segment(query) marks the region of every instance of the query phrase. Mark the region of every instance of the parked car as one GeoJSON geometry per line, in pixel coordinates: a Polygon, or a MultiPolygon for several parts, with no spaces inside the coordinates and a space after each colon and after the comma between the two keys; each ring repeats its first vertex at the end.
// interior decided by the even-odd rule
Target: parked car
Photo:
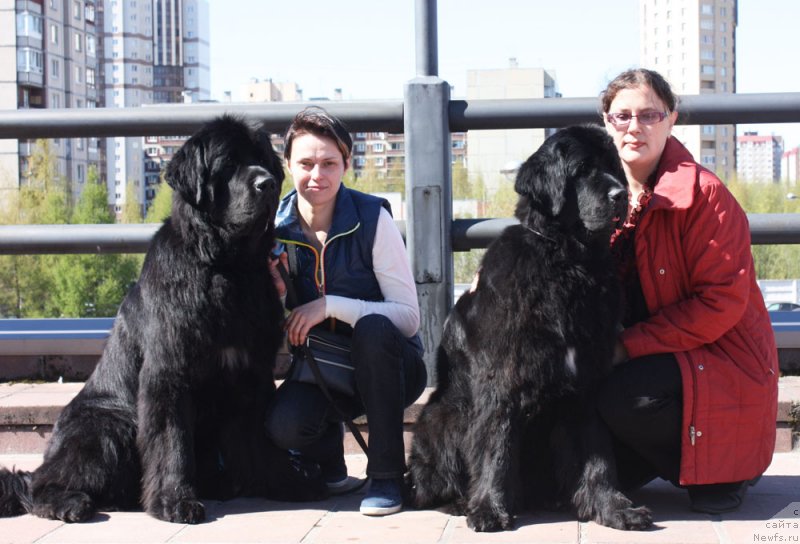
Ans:
{"type": "Polygon", "coordinates": [[[800,304],[793,303],[787,302],[777,302],[775,303],[770,303],[767,307],[767,311],[796,311],[800,310],[800,304]]]}

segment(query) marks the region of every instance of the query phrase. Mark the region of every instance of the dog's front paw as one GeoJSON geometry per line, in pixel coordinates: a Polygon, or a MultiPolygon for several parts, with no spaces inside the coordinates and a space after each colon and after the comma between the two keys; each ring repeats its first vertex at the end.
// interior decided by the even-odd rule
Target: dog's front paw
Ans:
{"type": "Polygon", "coordinates": [[[594,521],[599,524],[620,530],[645,530],[650,528],[653,524],[651,511],[646,506],[634,507],[628,498],[619,493],[613,498],[617,500],[608,501],[603,507],[598,508],[594,517],[594,521]]]}
{"type": "Polygon", "coordinates": [[[468,527],[477,532],[493,532],[511,529],[513,528],[513,518],[505,509],[485,507],[481,507],[475,509],[467,514],[467,521],[468,527]]]}
{"type": "Polygon", "coordinates": [[[33,515],[50,519],[57,519],[69,523],[78,523],[87,521],[93,517],[96,510],[93,502],[89,496],[85,493],[76,491],[72,492],[65,491],[52,498],[47,502],[34,503],[32,510],[33,515]]]}
{"type": "Polygon", "coordinates": [[[645,530],[650,528],[653,524],[651,511],[646,507],[631,507],[620,510],[611,518],[612,523],[607,525],[622,530],[645,530]]]}
{"type": "Polygon", "coordinates": [[[163,500],[162,507],[158,512],[151,511],[150,514],[159,519],[175,523],[197,524],[205,520],[205,512],[204,505],[200,501],[192,499],[177,499],[173,500],[163,500]]]}

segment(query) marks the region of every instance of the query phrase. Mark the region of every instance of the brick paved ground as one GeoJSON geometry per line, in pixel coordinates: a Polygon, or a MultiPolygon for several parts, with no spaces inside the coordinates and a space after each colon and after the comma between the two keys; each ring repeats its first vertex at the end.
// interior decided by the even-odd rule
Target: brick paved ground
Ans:
{"type": "MultiPolygon", "coordinates": [[[[762,542],[800,542],[800,503],[800,452],[777,453],[770,468],[757,486],[750,490],[743,508],[737,513],[721,516],[710,516],[689,512],[686,493],[662,481],[652,483],[634,495],[636,502],[650,506],[654,512],[657,528],[644,533],[628,533],[605,528],[592,523],[578,523],[567,513],[536,512],[517,517],[517,530],[496,534],[476,534],[467,528],[463,517],[452,516],[436,511],[406,511],[383,518],[369,518],[358,513],[360,494],[314,503],[294,504],[252,499],[207,503],[208,522],[194,526],[160,522],[140,512],[100,513],[89,523],[72,525],[26,516],[0,520],[0,543],[275,543],[332,544],[373,543],[377,544],[536,543],[587,543],[730,544],[762,542]],[[793,503],[787,516],[779,520],[775,515],[793,503]]],[[[33,468],[40,462],[40,455],[2,455],[0,465],[33,468]]],[[[364,455],[347,455],[351,475],[363,475],[365,464],[364,455]]]]}

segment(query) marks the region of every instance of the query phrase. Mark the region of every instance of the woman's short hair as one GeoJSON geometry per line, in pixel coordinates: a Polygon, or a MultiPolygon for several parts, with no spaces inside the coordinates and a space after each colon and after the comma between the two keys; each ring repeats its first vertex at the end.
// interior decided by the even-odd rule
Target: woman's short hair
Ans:
{"type": "Polygon", "coordinates": [[[604,113],[608,113],[611,105],[617,94],[622,90],[647,86],[652,89],[665,105],[670,113],[675,111],[678,103],[678,98],[673,92],[668,82],[656,71],[640,68],[636,69],[631,69],[621,73],[609,83],[605,90],[600,94],[602,111],[604,113]]]}
{"type": "Polygon", "coordinates": [[[293,140],[297,136],[304,134],[312,134],[318,137],[325,137],[334,141],[341,153],[344,161],[348,161],[351,155],[353,143],[349,132],[343,122],[320,107],[310,106],[297,113],[287,131],[284,140],[284,156],[286,160],[290,159],[293,140]]]}

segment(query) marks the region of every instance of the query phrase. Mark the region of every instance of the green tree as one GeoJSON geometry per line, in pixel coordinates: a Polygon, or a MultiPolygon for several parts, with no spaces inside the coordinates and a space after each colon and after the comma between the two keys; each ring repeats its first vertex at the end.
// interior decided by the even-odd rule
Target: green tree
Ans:
{"type": "Polygon", "coordinates": [[[141,205],[139,201],[135,185],[133,182],[129,181],[126,188],[126,196],[120,219],[122,223],[131,224],[141,223],[142,221],[141,205]]]}
{"type": "MultiPolygon", "coordinates": [[[[46,311],[49,315],[56,317],[94,317],[115,315],[119,305],[127,290],[134,281],[138,271],[138,261],[134,257],[114,254],[106,255],[79,254],[62,256],[57,261],[52,270],[52,292],[47,300],[46,311]]],[[[72,219],[75,224],[95,224],[114,223],[114,218],[108,206],[108,198],[105,183],[88,183],[85,187],[77,204],[72,219]]]]}
{"type": "Polygon", "coordinates": [[[157,186],[154,198],[152,200],[149,208],[145,217],[145,223],[159,223],[171,215],[171,210],[173,189],[165,182],[163,181],[157,186]]]}
{"type": "MultiPolygon", "coordinates": [[[[726,185],[747,213],[800,213],[800,201],[786,198],[788,193],[797,191],[797,186],[780,183],[762,183],[733,180],[726,185]]],[[[757,277],[761,279],[789,279],[800,278],[800,245],[753,245],[752,249],[757,277]]]]}
{"type": "MultiPolygon", "coordinates": [[[[36,140],[30,159],[25,182],[12,202],[6,204],[3,222],[7,224],[63,224],[68,222],[70,212],[65,181],[57,173],[57,158],[49,140],[36,140]]],[[[50,255],[16,255],[0,257],[0,275],[2,279],[0,286],[0,313],[7,316],[22,317],[46,317],[46,302],[52,289],[52,268],[58,257],[50,255]]]]}

